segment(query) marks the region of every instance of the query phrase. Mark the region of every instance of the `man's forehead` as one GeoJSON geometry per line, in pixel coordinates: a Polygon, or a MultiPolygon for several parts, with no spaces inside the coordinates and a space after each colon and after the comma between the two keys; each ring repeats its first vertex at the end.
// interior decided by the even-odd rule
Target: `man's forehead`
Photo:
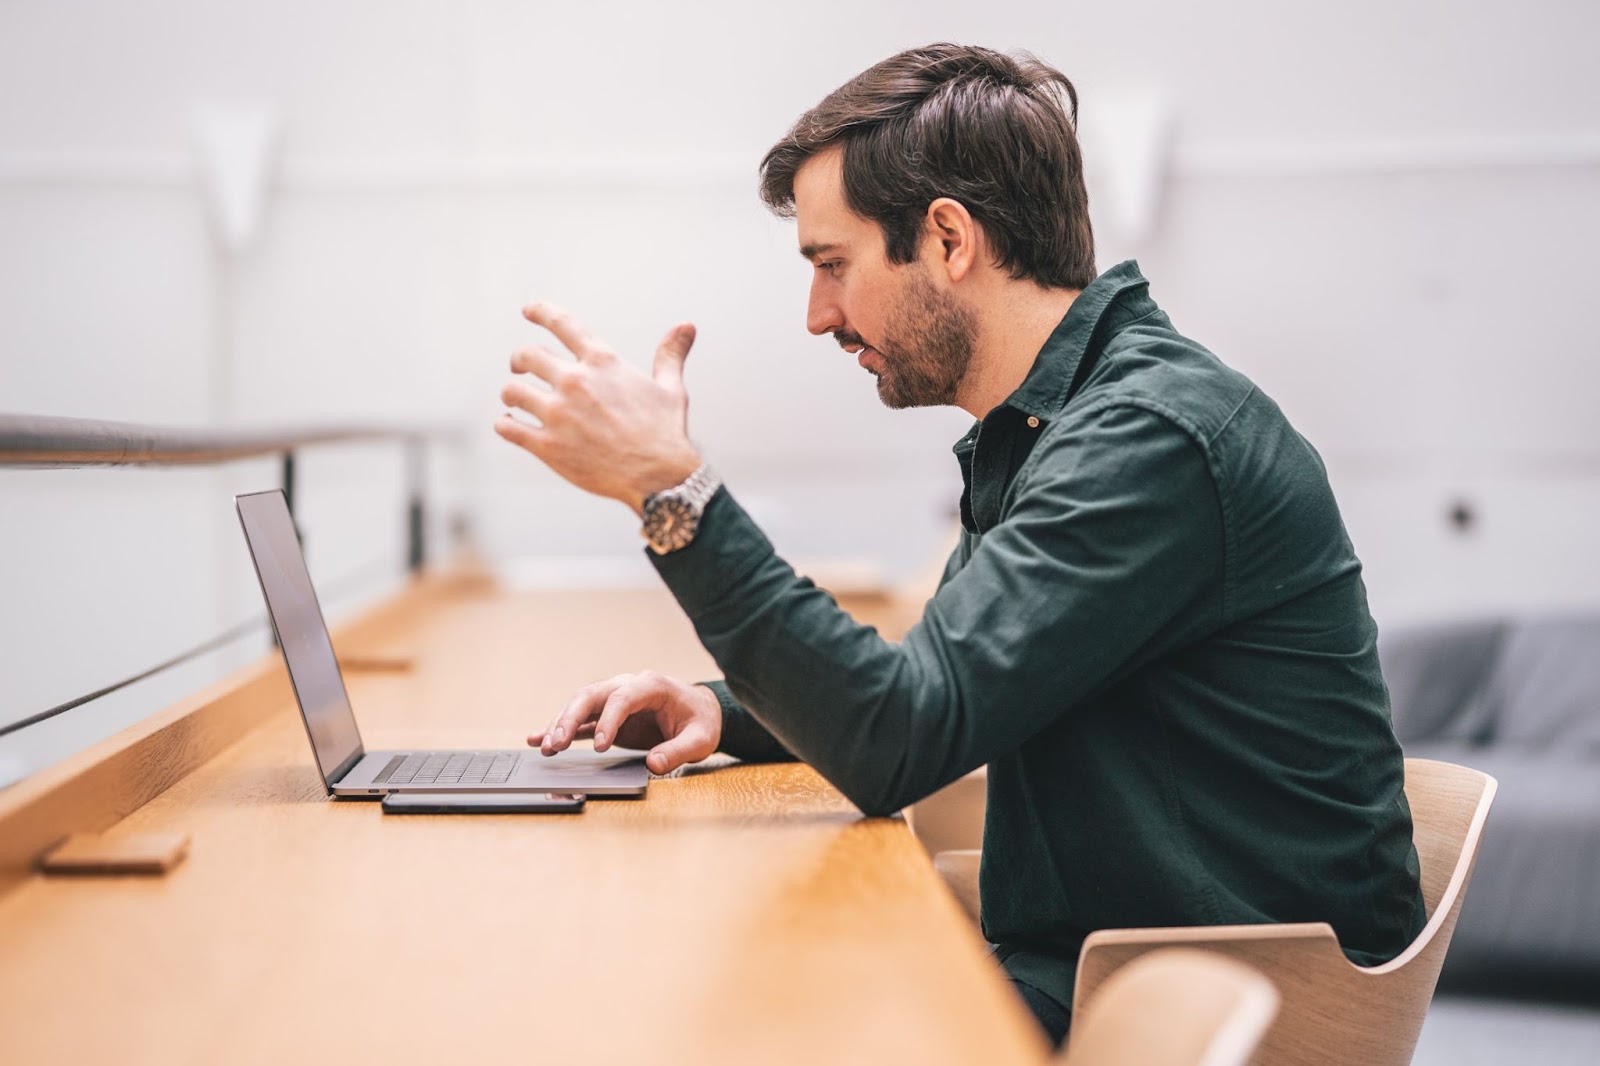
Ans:
{"type": "Polygon", "coordinates": [[[871,224],[850,210],[844,199],[842,185],[842,148],[834,147],[818,153],[805,161],[796,172],[794,182],[797,229],[801,255],[808,259],[842,249],[860,234],[861,228],[871,224]]]}

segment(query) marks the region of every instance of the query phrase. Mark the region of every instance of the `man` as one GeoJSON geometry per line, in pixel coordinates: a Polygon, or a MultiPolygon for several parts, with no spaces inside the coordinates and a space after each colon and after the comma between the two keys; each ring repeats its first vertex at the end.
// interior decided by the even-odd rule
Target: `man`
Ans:
{"type": "Polygon", "coordinates": [[[1359,568],[1317,455],[1266,396],[1172,326],[1131,261],[1096,277],[1070,82],[1037,60],[944,43],[899,54],[858,75],[801,118],[762,162],[762,197],[781,215],[793,215],[813,276],[806,326],[856,354],[890,407],[954,403],[978,421],[954,449],[964,477],[961,541],[922,620],[898,645],[857,624],[786,565],[689,443],[682,369],[694,328],[676,326],[657,350],[653,378],[631,369],[566,313],[539,303],[525,313],[569,348],[576,362],[534,346],[512,357],[512,370],[544,379],[549,391],[516,377],[502,397],[538,423],[505,416],[495,428],[582,488],[623,501],[644,517],[651,558],[725,673],[725,682],[698,686],[647,673],[585,687],[534,742],[551,754],[592,730],[595,744],[651,747],[647,765],[658,774],[721,750],[746,758],[803,758],[869,815],[889,815],[981,765],[990,766],[981,886],[983,929],[1026,1002],[1058,1044],[1067,1029],[1077,952],[1088,932],[1107,927],[1330,921],[1350,959],[1369,965],[1396,956],[1421,929],[1424,917],[1400,752],[1393,735],[1359,568]]]}

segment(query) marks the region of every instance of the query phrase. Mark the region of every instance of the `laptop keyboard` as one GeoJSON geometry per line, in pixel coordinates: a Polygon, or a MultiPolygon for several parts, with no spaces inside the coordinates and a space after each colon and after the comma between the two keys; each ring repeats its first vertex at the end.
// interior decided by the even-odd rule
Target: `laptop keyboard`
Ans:
{"type": "Polygon", "coordinates": [[[515,754],[469,753],[421,753],[395,757],[374,780],[394,786],[405,785],[461,784],[505,784],[519,759],[515,754]]]}

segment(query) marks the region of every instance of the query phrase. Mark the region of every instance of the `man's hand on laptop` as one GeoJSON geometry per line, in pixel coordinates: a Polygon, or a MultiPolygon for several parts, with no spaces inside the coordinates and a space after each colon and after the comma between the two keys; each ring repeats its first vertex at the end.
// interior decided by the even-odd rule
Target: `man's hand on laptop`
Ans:
{"type": "Polygon", "coordinates": [[[527,743],[539,746],[543,755],[552,755],[569,747],[573,740],[592,736],[595,750],[603,752],[614,745],[635,749],[650,749],[645,764],[652,773],[665,774],[686,763],[700,761],[715,753],[722,737],[722,708],[715,694],[705,686],[692,685],[650,670],[636,674],[624,674],[581,688],[544,731],[530,735],[527,743]]]}
{"type": "Polygon", "coordinates": [[[536,344],[512,355],[509,367],[517,376],[504,386],[501,397],[506,406],[531,415],[536,425],[506,413],[495,422],[496,433],[539,458],[559,475],[588,492],[619,500],[640,512],[646,496],[682,483],[702,462],[687,433],[687,397],[683,381],[683,365],[695,338],[695,326],[685,322],[669,330],[656,351],[651,375],[621,360],[616,353],[565,310],[539,301],[524,309],[524,317],[554,334],[576,359],[568,359],[536,344]]]}

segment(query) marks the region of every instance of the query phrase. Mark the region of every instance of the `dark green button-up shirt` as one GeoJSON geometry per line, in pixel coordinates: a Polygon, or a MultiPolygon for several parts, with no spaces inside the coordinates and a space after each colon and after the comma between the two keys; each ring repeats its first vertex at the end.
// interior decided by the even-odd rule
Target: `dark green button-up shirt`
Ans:
{"type": "Polygon", "coordinates": [[[1079,295],[1019,389],[955,445],[964,478],[961,541],[923,618],[898,645],[854,621],[825,593],[794,573],[730,494],[714,497],[692,546],[653,560],[724,672],[725,750],[751,758],[791,753],[812,765],[868,815],[888,815],[987,763],[988,801],[980,882],[984,931],[1012,975],[1069,1004],[1078,950],[1089,931],[1118,927],[1329,921],[1352,960],[1369,965],[1398,955],[1425,919],[1402,771],[1359,566],[1318,456],[1265,394],[1173,328],[1132,261],[1106,272],[1079,295]]]}

